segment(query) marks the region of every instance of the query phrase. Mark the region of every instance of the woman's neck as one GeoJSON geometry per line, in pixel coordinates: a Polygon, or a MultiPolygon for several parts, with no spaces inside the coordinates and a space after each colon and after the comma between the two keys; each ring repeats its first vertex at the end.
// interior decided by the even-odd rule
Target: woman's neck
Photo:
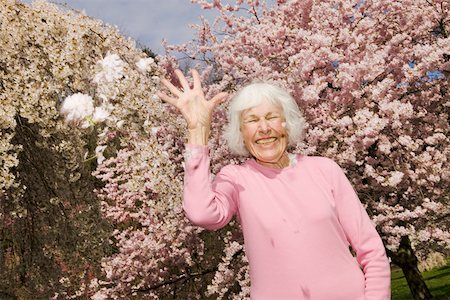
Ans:
{"type": "Polygon", "coordinates": [[[266,162],[259,160],[255,158],[255,159],[257,163],[266,167],[274,168],[276,169],[280,169],[288,167],[290,164],[290,160],[288,155],[286,151],[277,162],[266,162]]]}

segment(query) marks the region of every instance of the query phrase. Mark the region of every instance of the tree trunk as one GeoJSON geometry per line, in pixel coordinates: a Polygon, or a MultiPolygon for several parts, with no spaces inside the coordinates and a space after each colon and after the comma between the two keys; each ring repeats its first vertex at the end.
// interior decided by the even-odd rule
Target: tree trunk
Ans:
{"type": "Polygon", "coordinates": [[[418,268],[418,260],[412,249],[410,242],[409,237],[405,236],[402,237],[398,251],[395,253],[389,251],[389,255],[391,258],[393,263],[400,267],[403,271],[404,275],[406,279],[414,300],[429,300],[433,298],[418,268]]]}

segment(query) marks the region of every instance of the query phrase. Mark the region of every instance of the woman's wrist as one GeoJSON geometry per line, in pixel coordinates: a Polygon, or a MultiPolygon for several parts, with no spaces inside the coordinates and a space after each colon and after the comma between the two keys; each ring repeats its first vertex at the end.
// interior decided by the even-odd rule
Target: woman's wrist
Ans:
{"type": "Polygon", "coordinates": [[[199,145],[207,145],[208,143],[209,134],[210,130],[209,126],[199,125],[194,128],[189,128],[188,131],[188,144],[199,145]]]}

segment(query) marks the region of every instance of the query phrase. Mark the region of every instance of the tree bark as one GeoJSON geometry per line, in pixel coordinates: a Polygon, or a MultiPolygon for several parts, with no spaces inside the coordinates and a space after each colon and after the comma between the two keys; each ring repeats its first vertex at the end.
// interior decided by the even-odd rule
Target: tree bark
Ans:
{"type": "Polygon", "coordinates": [[[434,298],[426,285],[421,273],[418,268],[418,260],[411,246],[409,238],[410,237],[404,236],[401,240],[399,248],[397,252],[392,252],[388,251],[393,263],[400,267],[402,269],[407,282],[414,300],[430,300],[434,298]]]}

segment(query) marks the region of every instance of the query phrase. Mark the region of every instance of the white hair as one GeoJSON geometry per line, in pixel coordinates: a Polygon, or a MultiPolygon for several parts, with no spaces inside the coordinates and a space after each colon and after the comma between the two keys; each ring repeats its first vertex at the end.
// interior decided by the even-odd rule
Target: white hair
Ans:
{"type": "Polygon", "coordinates": [[[249,153],[244,144],[240,128],[241,122],[241,115],[244,110],[257,106],[263,103],[269,103],[280,106],[282,108],[285,120],[289,146],[294,146],[301,140],[304,128],[304,119],[294,99],[283,89],[273,84],[265,82],[256,82],[248,85],[243,88],[234,96],[230,102],[228,112],[229,122],[224,131],[224,137],[227,142],[230,149],[233,153],[247,157],[249,153]]]}

